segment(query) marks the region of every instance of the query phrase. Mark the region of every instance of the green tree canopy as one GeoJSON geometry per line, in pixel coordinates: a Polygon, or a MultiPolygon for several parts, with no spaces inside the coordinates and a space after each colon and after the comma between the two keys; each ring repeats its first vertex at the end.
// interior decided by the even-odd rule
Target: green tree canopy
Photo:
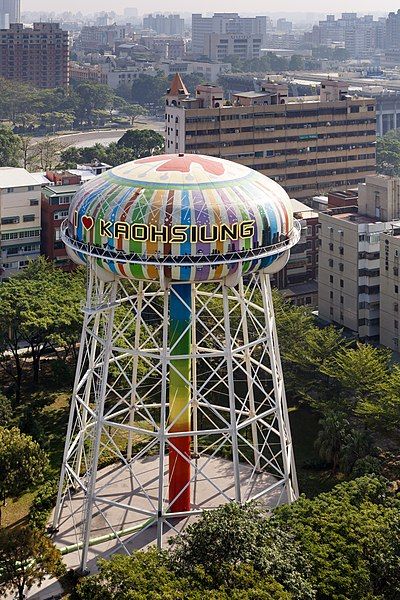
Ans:
{"type": "Polygon", "coordinates": [[[293,600],[292,596],[283,590],[282,586],[269,577],[263,577],[249,566],[239,565],[232,574],[230,587],[222,585],[215,588],[211,578],[199,567],[194,578],[183,573],[178,573],[170,568],[168,556],[155,550],[151,550],[144,552],[137,552],[130,556],[115,555],[110,561],[98,560],[99,573],[83,579],[78,586],[77,591],[78,600],[143,600],[149,598],[168,600],[293,600]]]}
{"type": "Polygon", "coordinates": [[[5,593],[11,591],[17,591],[19,600],[26,598],[25,591],[29,591],[34,584],[41,584],[47,575],[60,576],[66,571],[61,559],[61,555],[50,539],[38,530],[24,527],[12,531],[0,530],[0,590],[5,593]]]}
{"type": "Polygon", "coordinates": [[[22,147],[20,138],[16,135],[8,128],[0,126],[0,167],[18,167],[20,159],[22,158],[22,147]]]}
{"type": "Polygon", "coordinates": [[[237,568],[244,563],[249,565],[264,576],[271,577],[277,581],[298,600],[314,598],[313,588],[308,584],[309,572],[309,563],[302,555],[297,544],[291,535],[271,527],[264,511],[253,505],[240,506],[233,502],[213,511],[204,512],[199,520],[188,526],[180,536],[173,538],[171,562],[176,571],[195,574],[197,568],[201,567],[211,578],[215,587],[222,585],[229,587],[233,584],[232,579],[237,568]]]}
{"type": "Polygon", "coordinates": [[[8,496],[15,497],[19,495],[33,484],[38,483],[43,477],[48,465],[48,460],[45,453],[35,441],[29,436],[22,434],[18,428],[5,429],[4,427],[0,427],[0,495],[3,503],[8,496]]]}
{"type": "Polygon", "coordinates": [[[400,594],[400,503],[389,494],[386,481],[373,477],[363,477],[356,480],[336,486],[331,492],[321,494],[312,500],[302,497],[290,506],[283,506],[275,511],[272,521],[295,536],[303,551],[312,563],[310,582],[317,589],[317,598],[322,600],[335,598],[357,600],[375,599],[396,600],[400,594]]]}
{"type": "Polygon", "coordinates": [[[377,161],[377,171],[379,173],[391,176],[400,176],[400,136],[397,130],[387,132],[383,137],[377,137],[376,155],[377,161]]]}
{"type": "Polygon", "coordinates": [[[153,130],[147,129],[142,130],[128,130],[120,139],[116,144],[120,147],[129,148],[133,150],[136,158],[142,158],[156,154],[160,154],[164,148],[164,137],[159,133],[153,130]]]}
{"type": "Polygon", "coordinates": [[[134,103],[144,106],[150,109],[159,108],[164,105],[164,99],[168,86],[168,81],[164,74],[160,72],[157,76],[152,76],[145,74],[140,75],[137,80],[133,83],[130,101],[134,103]]]}
{"type": "MultiPolygon", "coordinates": [[[[0,286],[0,309],[2,316],[0,324],[0,349],[10,353],[14,362],[16,387],[19,393],[22,376],[22,363],[25,355],[21,355],[21,346],[28,344],[32,365],[33,381],[38,383],[41,358],[48,348],[56,349],[62,347],[70,350],[78,338],[82,320],[80,307],[84,294],[83,276],[80,271],[72,274],[62,271],[42,257],[30,263],[26,269],[0,286]]],[[[7,369],[10,360],[3,356],[0,365],[7,369]]]]}

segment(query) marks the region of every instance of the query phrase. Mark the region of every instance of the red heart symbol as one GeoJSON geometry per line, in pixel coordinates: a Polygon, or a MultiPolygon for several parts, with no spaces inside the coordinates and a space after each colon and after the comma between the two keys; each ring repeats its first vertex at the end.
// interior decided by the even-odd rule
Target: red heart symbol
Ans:
{"type": "Polygon", "coordinates": [[[94,225],[94,221],[92,217],[90,216],[86,216],[86,215],[82,217],[82,223],[84,227],[86,230],[90,230],[92,229],[94,225]]]}

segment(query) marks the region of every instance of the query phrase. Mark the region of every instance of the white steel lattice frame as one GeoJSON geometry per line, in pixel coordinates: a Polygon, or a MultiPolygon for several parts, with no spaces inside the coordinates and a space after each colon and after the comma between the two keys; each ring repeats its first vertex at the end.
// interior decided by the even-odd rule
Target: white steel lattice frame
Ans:
{"type": "MultiPolygon", "coordinates": [[[[75,517],[77,541],[82,542],[81,569],[86,569],[94,508],[125,549],[117,525],[109,520],[105,511],[109,507],[142,514],[144,529],[157,522],[157,542],[162,547],[164,530],[172,528],[167,489],[168,449],[173,438],[189,432],[171,432],[174,423],[168,422],[168,373],[175,368],[171,358],[174,348],[168,347],[169,295],[174,293],[173,286],[163,289],[155,283],[118,279],[105,283],[98,277],[92,261],[88,270],[87,299],[58,496],[53,527],[58,527],[62,511],[67,509],[74,489],[83,495],[81,514],[75,517]],[[158,487],[155,494],[146,488],[136,470],[140,461],[154,454],[158,455],[158,487]],[[112,498],[113,481],[125,470],[142,501],[128,503],[112,498]],[[122,465],[105,484],[98,481],[99,461],[106,452],[122,465]],[[126,445],[122,450],[116,439],[119,435],[125,437],[126,445]],[[140,437],[140,448],[134,452],[133,441],[140,437]]],[[[267,498],[270,493],[279,491],[277,503],[293,501],[298,495],[298,491],[283,377],[276,330],[269,275],[261,272],[240,280],[235,288],[228,287],[223,283],[192,285],[191,355],[172,358],[191,359],[190,391],[192,453],[190,458],[192,499],[191,511],[173,514],[175,518],[202,513],[202,509],[197,500],[197,491],[200,479],[214,493],[216,506],[231,500],[243,503],[267,498]],[[206,466],[213,458],[222,456],[233,461],[234,495],[229,495],[216,479],[208,476],[206,466]],[[263,490],[253,494],[253,484],[264,471],[275,477],[263,490]],[[251,466],[251,473],[244,486],[240,471],[241,463],[251,466]]]]}

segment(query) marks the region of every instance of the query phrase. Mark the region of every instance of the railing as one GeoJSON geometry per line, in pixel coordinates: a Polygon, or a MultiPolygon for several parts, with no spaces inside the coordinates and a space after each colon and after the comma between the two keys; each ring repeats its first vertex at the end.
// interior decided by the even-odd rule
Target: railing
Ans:
{"type": "Polygon", "coordinates": [[[259,260],[263,258],[280,254],[288,250],[297,244],[301,235],[301,225],[299,221],[294,221],[293,228],[289,235],[282,240],[272,245],[249,250],[233,251],[222,254],[219,253],[207,255],[202,254],[190,255],[186,254],[174,256],[170,255],[163,255],[159,252],[154,255],[149,256],[145,254],[128,253],[118,250],[103,248],[77,240],[69,235],[68,230],[68,220],[65,220],[60,227],[62,241],[74,251],[94,257],[121,263],[163,266],[201,267],[210,265],[214,266],[226,264],[241,263],[250,260],[259,260]]]}

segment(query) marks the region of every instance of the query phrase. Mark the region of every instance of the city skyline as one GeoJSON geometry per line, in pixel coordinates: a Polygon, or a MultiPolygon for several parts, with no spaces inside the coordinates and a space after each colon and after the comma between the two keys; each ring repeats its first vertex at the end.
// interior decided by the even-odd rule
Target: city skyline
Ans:
{"type": "MultiPolygon", "coordinates": [[[[317,0],[306,0],[302,5],[302,10],[299,10],[299,5],[291,0],[283,0],[275,5],[271,5],[266,9],[265,4],[257,0],[251,0],[244,5],[242,1],[236,0],[220,0],[216,3],[211,0],[205,0],[202,4],[201,9],[196,9],[197,12],[230,12],[270,14],[286,12],[290,13],[313,12],[321,14],[327,14],[344,12],[375,13],[381,14],[382,10],[377,11],[377,4],[371,0],[354,0],[350,3],[346,0],[341,0],[336,3],[333,12],[331,3],[327,2],[322,3],[317,0]]],[[[70,0],[67,10],[87,13],[111,10],[122,13],[124,8],[132,6],[137,8],[140,14],[147,14],[151,12],[176,12],[189,13],[187,5],[180,0],[171,0],[166,8],[160,0],[151,0],[147,2],[145,10],[137,3],[126,0],[118,0],[111,5],[107,0],[88,0],[83,10],[82,3],[78,0],[70,0]]],[[[36,11],[63,12],[67,9],[61,2],[57,3],[51,0],[40,0],[30,7],[28,2],[22,1],[22,11],[36,11]]],[[[384,12],[396,11],[399,7],[398,3],[392,0],[386,4],[384,12]]]]}

